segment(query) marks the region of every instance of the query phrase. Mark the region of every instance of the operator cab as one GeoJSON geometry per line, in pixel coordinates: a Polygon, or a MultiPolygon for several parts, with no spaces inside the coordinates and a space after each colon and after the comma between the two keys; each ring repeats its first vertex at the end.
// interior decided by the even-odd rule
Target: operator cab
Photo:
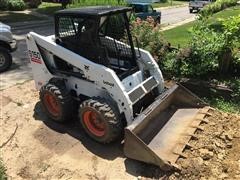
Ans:
{"type": "Polygon", "coordinates": [[[104,6],[102,7],[90,7],[84,8],[63,10],[56,13],[55,16],[55,27],[56,43],[96,63],[101,64],[114,70],[121,80],[124,78],[138,70],[136,59],[136,55],[129,27],[129,17],[133,8],[125,7],[116,7],[104,6]]]}

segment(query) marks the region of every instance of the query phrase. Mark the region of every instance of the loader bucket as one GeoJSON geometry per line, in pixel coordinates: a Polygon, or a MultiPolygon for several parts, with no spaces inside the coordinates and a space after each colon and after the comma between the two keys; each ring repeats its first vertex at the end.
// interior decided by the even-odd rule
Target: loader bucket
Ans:
{"type": "Polygon", "coordinates": [[[207,116],[212,115],[208,112],[212,109],[195,95],[181,85],[174,85],[173,87],[161,95],[146,109],[138,116],[135,119],[132,124],[125,128],[124,153],[127,157],[133,159],[156,165],[165,170],[169,170],[173,168],[179,168],[176,164],[177,159],[182,156],[184,157],[183,150],[190,145],[188,143],[192,137],[195,137],[194,134],[197,129],[202,129],[201,123],[207,123],[207,116]]]}

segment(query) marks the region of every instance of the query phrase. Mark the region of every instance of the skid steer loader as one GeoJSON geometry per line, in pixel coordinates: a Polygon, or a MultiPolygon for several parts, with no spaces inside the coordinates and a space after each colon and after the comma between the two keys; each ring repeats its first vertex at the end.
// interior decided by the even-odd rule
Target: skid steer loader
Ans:
{"type": "Polygon", "coordinates": [[[47,115],[53,120],[59,122],[70,120],[73,116],[77,114],[84,129],[89,136],[100,143],[109,143],[116,140],[124,133],[124,154],[130,158],[159,166],[161,168],[167,170],[177,166],[176,161],[181,156],[184,149],[189,146],[188,142],[193,137],[196,130],[201,128],[201,123],[206,122],[211,109],[196,96],[180,85],[175,85],[168,89],[164,87],[164,80],[157,64],[148,51],[134,47],[129,25],[129,19],[131,12],[131,8],[125,7],[114,7],[105,6],[101,7],[91,7],[62,10],[55,14],[55,35],[45,37],[32,32],[27,35],[27,45],[36,87],[40,92],[40,100],[47,115]],[[75,106],[78,101],[79,107],[75,106]]]}

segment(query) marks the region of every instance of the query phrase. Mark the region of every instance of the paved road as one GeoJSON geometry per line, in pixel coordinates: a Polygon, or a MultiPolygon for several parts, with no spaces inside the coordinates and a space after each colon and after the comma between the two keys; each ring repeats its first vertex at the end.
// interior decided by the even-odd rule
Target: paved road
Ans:
{"type": "Polygon", "coordinates": [[[182,7],[167,9],[163,9],[161,10],[162,14],[162,24],[166,25],[178,23],[182,21],[188,19],[193,18],[197,15],[195,14],[190,14],[189,11],[188,7],[186,6],[182,7]]]}
{"type": "MultiPolygon", "coordinates": [[[[22,24],[14,25],[16,26],[11,28],[13,28],[13,32],[18,40],[18,49],[17,51],[13,53],[13,61],[14,63],[10,70],[1,74],[0,77],[0,90],[12,86],[16,84],[22,83],[28,80],[32,79],[32,74],[31,69],[28,58],[27,57],[27,49],[25,39],[26,34],[30,31],[33,31],[43,35],[50,35],[54,33],[54,31],[53,20],[52,22],[44,23],[33,24],[31,25],[22,24]]],[[[190,14],[188,8],[186,7],[178,7],[180,8],[164,9],[161,10],[162,14],[162,23],[166,25],[178,23],[187,19],[192,18],[196,15],[190,14]]]]}
{"type": "Polygon", "coordinates": [[[31,31],[44,35],[50,35],[54,33],[53,23],[48,23],[44,24],[40,24],[27,26],[20,26],[12,27],[12,30],[16,39],[18,40],[18,47],[17,51],[12,54],[13,56],[13,65],[9,71],[5,72],[0,75],[0,90],[5,89],[12,86],[16,84],[20,84],[28,80],[32,79],[32,74],[30,65],[29,60],[27,54],[27,47],[25,39],[26,35],[29,31],[31,31]]]}

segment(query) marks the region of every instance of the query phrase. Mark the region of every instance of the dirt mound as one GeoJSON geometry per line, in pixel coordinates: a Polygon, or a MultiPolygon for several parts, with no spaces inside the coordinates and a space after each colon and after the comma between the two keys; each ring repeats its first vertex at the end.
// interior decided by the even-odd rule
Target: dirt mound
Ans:
{"type": "Polygon", "coordinates": [[[153,178],[157,179],[162,177],[172,179],[240,179],[240,116],[215,111],[209,119],[209,123],[204,125],[205,130],[197,132],[198,140],[193,140],[189,143],[193,146],[184,152],[188,158],[186,159],[179,159],[178,164],[182,167],[182,171],[166,173],[160,170],[156,167],[128,159],[124,158],[122,144],[119,142],[109,145],[103,145],[96,143],[87,137],[79,125],[78,121],[65,124],[59,124],[49,121],[42,111],[39,101],[38,93],[34,88],[34,83],[31,81],[24,84],[20,85],[1,91],[1,105],[0,109],[1,113],[0,122],[0,144],[1,156],[7,169],[7,173],[10,178],[17,179],[111,179],[132,179],[137,176],[138,179],[153,178]]]}
{"type": "Polygon", "coordinates": [[[240,146],[240,116],[230,114],[217,111],[216,110],[209,119],[209,123],[205,125],[204,131],[200,132],[198,130],[197,134],[198,140],[192,140],[190,143],[193,147],[185,151],[187,159],[179,159],[178,164],[182,167],[182,171],[180,173],[176,173],[170,176],[170,179],[235,179],[240,179],[240,152],[239,154],[240,146]]]}

